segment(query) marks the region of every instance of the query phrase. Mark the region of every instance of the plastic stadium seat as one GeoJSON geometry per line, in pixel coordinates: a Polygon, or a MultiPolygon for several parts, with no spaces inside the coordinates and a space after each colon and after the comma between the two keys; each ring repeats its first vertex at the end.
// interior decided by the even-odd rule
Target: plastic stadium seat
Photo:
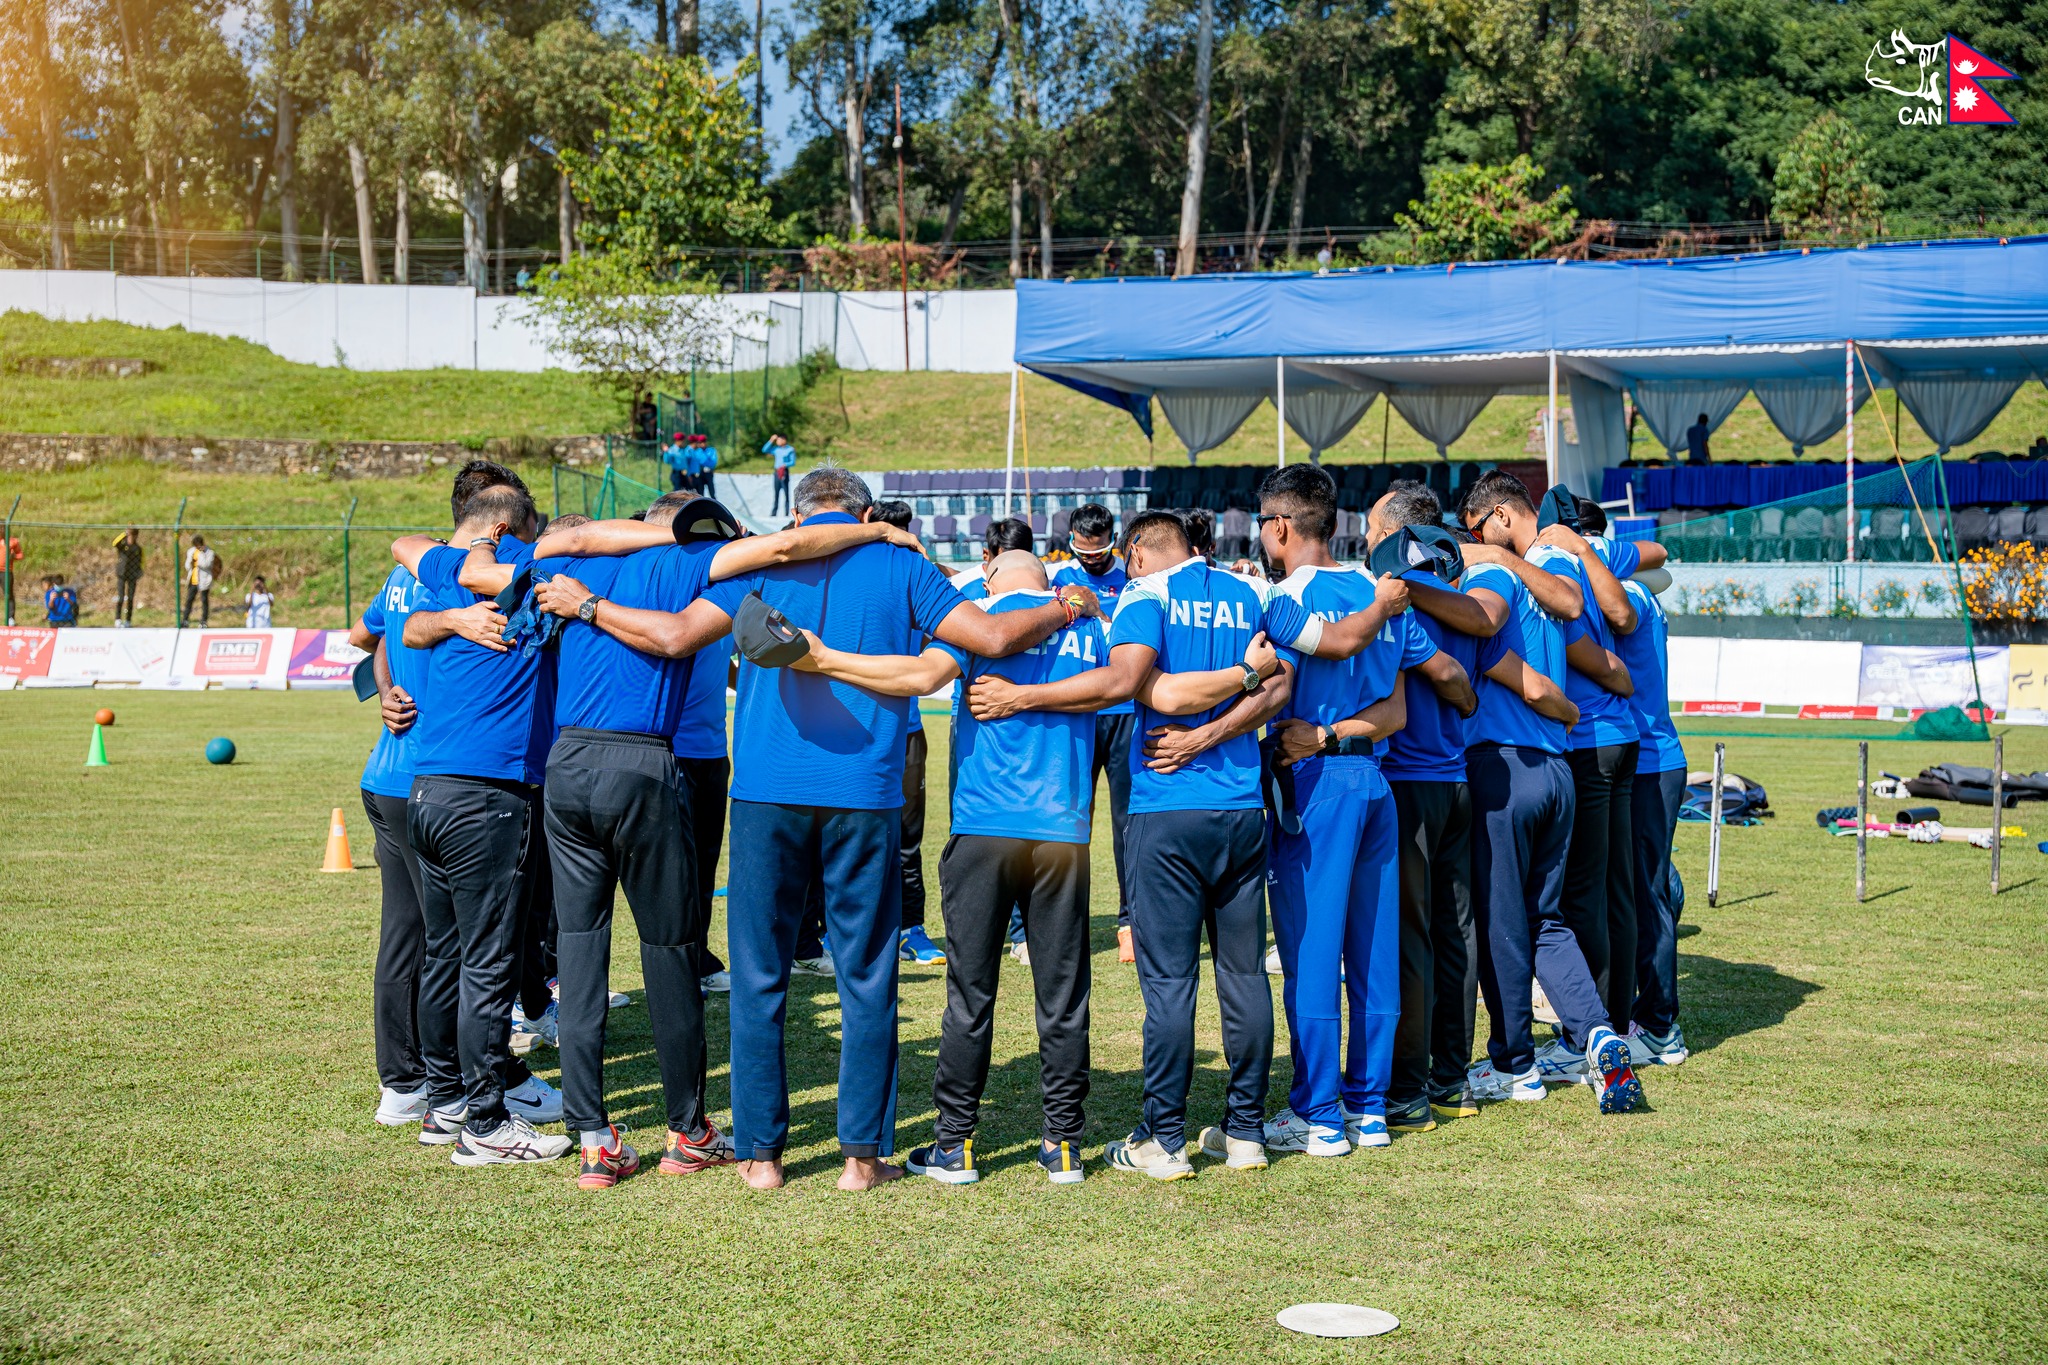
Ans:
{"type": "Polygon", "coordinates": [[[1726,532],[1717,545],[1719,557],[1726,562],[1749,562],[1754,544],[1755,518],[1753,513],[1746,511],[1738,511],[1728,515],[1725,521],[1726,532]]]}
{"type": "Polygon", "coordinates": [[[2036,507],[2028,513],[2027,528],[2028,535],[2037,548],[2048,548],[2048,503],[2036,507]]]}
{"type": "Polygon", "coordinates": [[[1787,558],[1799,562],[1818,562],[1823,558],[1821,542],[1826,530],[1825,517],[1818,507],[1804,507],[1792,514],[1787,523],[1787,558]]]}
{"type": "Polygon", "coordinates": [[[977,543],[981,543],[994,519],[990,514],[977,514],[970,519],[968,530],[970,539],[977,543]]]}
{"type": "Polygon", "coordinates": [[[1069,534],[1073,513],[1073,509],[1063,508],[1053,514],[1050,521],[1050,533],[1055,539],[1064,541],[1069,534]]]}
{"type": "Polygon", "coordinates": [[[1867,542],[1869,557],[1877,562],[1895,562],[1906,557],[1908,550],[1904,537],[1906,520],[1904,508],[1881,506],[1871,510],[1867,542]]]}
{"type": "Polygon", "coordinates": [[[923,538],[923,534],[922,530],[923,524],[921,519],[915,516],[911,518],[908,528],[909,533],[921,539],[923,538]]]}
{"type": "Polygon", "coordinates": [[[1029,519],[1029,525],[1034,538],[1042,538],[1048,533],[1048,518],[1042,514],[1032,514],[1029,519]]]}
{"type": "Polygon", "coordinates": [[[958,537],[957,520],[948,514],[934,517],[931,541],[936,544],[949,544],[958,537]]]}
{"type": "Polygon", "coordinates": [[[1752,562],[1765,562],[1785,559],[1785,515],[1782,508],[1769,507],[1758,510],[1755,515],[1755,525],[1751,551],[1752,562]]]}
{"type": "Polygon", "coordinates": [[[2021,505],[2014,505],[1998,510],[1992,516],[1992,536],[1996,541],[2018,543],[2027,539],[2026,524],[2028,509],[2021,505]]]}
{"type": "Polygon", "coordinates": [[[1989,509],[1979,506],[1967,506],[1956,510],[1954,516],[1954,530],[1957,552],[1962,553],[1986,546],[1991,539],[1992,519],[1989,509]]]}
{"type": "Polygon", "coordinates": [[[1845,558],[1846,510],[1838,509],[1824,514],[1821,550],[1821,559],[1826,562],[1836,562],[1845,558]]]}
{"type": "Polygon", "coordinates": [[[885,471],[883,478],[882,491],[885,498],[895,497],[901,488],[904,475],[899,471],[885,471]]]}
{"type": "Polygon", "coordinates": [[[1253,522],[1249,512],[1241,508],[1232,508],[1222,512],[1217,529],[1217,559],[1230,561],[1249,556],[1253,522]]]}

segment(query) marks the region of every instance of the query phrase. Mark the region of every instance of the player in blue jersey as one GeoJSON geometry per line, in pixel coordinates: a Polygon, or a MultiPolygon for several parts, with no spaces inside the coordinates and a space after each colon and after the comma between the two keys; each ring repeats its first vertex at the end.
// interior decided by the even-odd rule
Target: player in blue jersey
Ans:
{"type": "MultiPolygon", "coordinates": [[[[1477,995],[1478,948],[1471,904],[1471,799],[1466,777],[1465,723],[1476,707],[1476,695],[1464,706],[1445,701],[1427,679],[1411,676],[1406,683],[1407,724],[1390,738],[1380,766],[1393,794],[1398,819],[1401,896],[1401,1016],[1396,1033],[1386,1119],[1393,1131],[1428,1131],[1438,1116],[1453,1118],[1477,1113],[1465,1075],[1472,1057],[1477,995]]],[[[1455,588],[1465,567],[1456,540],[1441,524],[1442,509],[1434,493],[1417,481],[1396,481],[1367,514],[1368,543],[1377,559],[1403,529],[1428,553],[1403,568],[1417,625],[1478,684],[1480,648],[1500,629],[1473,600],[1455,588]]]]}
{"type": "Polygon", "coordinates": [[[1143,1122],[1106,1152],[1111,1167],[1169,1181],[1194,1174],[1186,1152],[1186,1107],[1192,1074],[1199,945],[1205,927],[1210,937],[1230,1075],[1224,1120],[1208,1149],[1238,1170],[1264,1167],[1264,1110],[1272,1046],[1271,990],[1264,970],[1266,839],[1256,728],[1275,716],[1290,696],[1291,668],[1282,661],[1250,662],[1246,652],[1278,644],[1324,658],[1349,658],[1368,645],[1388,618],[1405,608],[1405,591],[1397,581],[1379,583],[1373,608],[1327,624],[1269,585],[1215,569],[1194,551],[1181,518],[1164,510],[1134,516],[1126,529],[1124,557],[1132,575],[1112,622],[1110,664],[1060,682],[1023,686],[989,675],[969,688],[968,705],[977,720],[993,722],[1022,710],[1093,711],[1136,697],[1143,745],[1132,746],[1132,807],[1127,827],[1134,944],[1146,1012],[1144,1036],[1145,1099],[1143,1122]]]}
{"type": "MultiPolygon", "coordinates": [[[[1283,976],[1293,1069],[1289,1106],[1264,1125],[1267,1147],[1329,1157],[1390,1143],[1387,1099],[1400,997],[1398,818],[1380,763],[1389,736],[1405,726],[1408,702],[1404,676],[1423,678],[1449,705],[1470,708],[1475,699],[1468,674],[1451,656],[1440,651],[1410,611],[1387,618],[1373,642],[1349,660],[1294,658],[1293,692],[1269,733],[1275,762],[1289,765],[1294,789],[1292,806],[1270,820],[1269,899],[1283,976]],[[1347,996],[1350,1026],[1348,1047],[1341,1045],[1347,996]]],[[[1373,574],[1339,564],[1329,549],[1338,522],[1335,481],[1314,465],[1283,466],[1267,476],[1260,490],[1259,533],[1267,562],[1285,573],[1278,590],[1327,623],[1374,607],[1377,585],[1373,574]]]]}
{"type": "MultiPolygon", "coordinates": [[[[1089,835],[1094,779],[1095,720],[1086,714],[1027,711],[986,725],[964,714],[957,733],[962,754],[949,838],[938,868],[948,948],[947,999],[933,1093],[938,1115],[936,1140],[909,1153],[909,1170],[948,1184],[978,1181],[973,1140],[991,1058],[993,1009],[1008,920],[1014,905],[1025,905],[1040,1051],[1043,1122],[1039,1161],[1053,1183],[1077,1183],[1083,1176],[1080,1155],[1089,1064],[1089,835]]],[[[992,660],[940,643],[915,656],[870,656],[830,650],[813,638],[811,657],[797,666],[886,695],[916,697],[953,681],[992,674],[1023,683],[1054,681],[1106,665],[1109,645],[1099,620],[1083,617],[1037,645],[1004,659],[992,660]]],[[[1052,597],[1043,565],[1027,550],[999,554],[991,565],[987,611],[999,615],[1040,605],[1052,597]]]]}
{"type": "MultiPolygon", "coordinates": [[[[795,938],[808,887],[821,883],[841,1008],[838,1129],[844,1163],[840,1188],[861,1191],[903,1174],[893,1163],[896,1073],[896,991],[900,877],[897,871],[905,703],[814,676],[746,663],[741,668],[734,748],[743,756],[732,789],[728,915],[734,1130],[742,1177],[758,1189],[781,1186],[790,1107],[782,1033],[795,938]]],[[[907,654],[928,635],[988,657],[1005,657],[1095,609],[1093,598],[1070,589],[1063,601],[993,617],[963,600],[923,555],[870,544],[815,562],[790,564],[719,583],[680,614],[593,603],[587,620],[638,650],[656,656],[687,654],[726,633],[750,596],[836,648],[907,654]]],[[[795,491],[799,527],[853,526],[871,519],[873,500],[865,483],[842,469],[824,467],[804,477],[795,491]]],[[[570,575],[556,575],[539,592],[551,612],[581,611],[588,594],[570,575]]]]}
{"type": "MultiPolygon", "coordinates": [[[[1135,963],[1126,878],[1127,859],[1125,834],[1130,792],[1130,748],[1135,728],[1135,702],[1124,702],[1096,713],[1095,773],[1108,775],[1113,859],[1118,883],[1118,958],[1122,963],[1135,963]]],[[[1051,580],[1054,587],[1074,585],[1088,588],[1098,596],[1106,616],[1112,615],[1129,576],[1114,547],[1114,518],[1107,508],[1090,502],[1075,509],[1070,524],[1069,549],[1074,559],[1055,568],[1051,580]]]]}
{"type": "MultiPolygon", "coordinates": [[[[967,601],[980,602],[988,597],[987,573],[998,555],[1014,551],[1034,552],[1035,542],[1029,523],[1014,516],[991,521],[985,530],[981,565],[952,575],[949,580],[967,601]]],[[[949,809],[953,797],[960,751],[957,742],[957,729],[963,701],[963,685],[955,688],[951,700],[949,721],[948,794],[949,809]]],[[[1027,966],[1030,960],[1021,904],[1015,905],[1010,915],[1008,936],[1012,956],[1027,966]]],[[[1103,607],[1105,619],[1109,608],[1103,607]]]]}
{"type": "MultiPolygon", "coordinates": [[[[905,744],[900,864],[902,883],[902,903],[898,952],[900,960],[929,966],[945,964],[947,955],[932,942],[926,928],[926,886],[921,853],[926,811],[926,769],[928,749],[919,698],[912,698],[908,707],[909,727],[905,744]]],[[[875,519],[908,532],[914,513],[911,504],[897,499],[876,503],[875,519]]]]}
{"type": "Polygon", "coordinates": [[[1566,626],[1583,612],[1584,597],[1576,577],[1559,576],[1546,567],[1570,556],[1537,542],[1536,511],[1527,491],[1511,474],[1493,470],[1469,486],[1459,517],[1479,543],[1466,547],[1465,589],[1501,627],[1482,653],[1478,709],[1466,727],[1468,776],[1474,816],[1474,901],[1481,937],[1480,983],[1492,1021],[1487,1060],[1469,1074],[1477,1099],[1543,1100],[1547,1091],[1536,1061],[1531,1008],[1531,976],[1540,981],[1570,1043],[1585,1054],[1602,1112],[1625,1112],[1642,1098],[1625,1043],[1608,1024],[1584,957],[1563,918],[1560,896],[1575,797],[1565,753],[1568,731],[1578,712],[1566,696],[1542,709],[1529,703],[1538,689],[1507,686],[1492,671],[1494,651],[1507,650],[1561,691],[1566,673],[1566,626]]]}

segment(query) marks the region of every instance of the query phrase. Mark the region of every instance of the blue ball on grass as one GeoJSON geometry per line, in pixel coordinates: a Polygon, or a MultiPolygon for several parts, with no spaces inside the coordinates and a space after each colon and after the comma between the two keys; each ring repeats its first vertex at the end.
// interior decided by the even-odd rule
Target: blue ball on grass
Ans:
{"type": "Polygon", "coordinates": [[[225,737],[216,737],[208,742],[205,748],[205,756],[208,762],[215,765],[231,764],[235,759],[237,751],[233,741],[225,737]]]}

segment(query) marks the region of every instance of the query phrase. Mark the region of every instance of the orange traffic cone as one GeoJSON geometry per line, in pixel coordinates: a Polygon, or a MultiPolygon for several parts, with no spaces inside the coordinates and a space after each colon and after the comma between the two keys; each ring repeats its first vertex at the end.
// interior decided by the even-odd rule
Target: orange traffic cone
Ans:
{"type": "Polygon", "coordinates": [[[349,872],[354,871],[342,808],[336,807],[332,811],[330,828],[325,855],[321,869],[323,873],[349,872]]]}

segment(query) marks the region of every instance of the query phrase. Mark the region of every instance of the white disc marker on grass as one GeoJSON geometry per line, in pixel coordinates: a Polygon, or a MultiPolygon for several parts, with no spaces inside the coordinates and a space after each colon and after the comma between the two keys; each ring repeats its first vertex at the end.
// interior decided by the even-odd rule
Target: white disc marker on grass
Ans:
{"type": "Polygon", "coordinates": [[[1276,1319],[1281,1326],[1297,1333],[1332,1338],[1365,1337],[1390,1333],[1398,1327],[1399,1321],[1394,1315],[1374,1308],[1334,1303],[1306,1303],[1292,1306],[1278,1313],[1276,1319]]]}

